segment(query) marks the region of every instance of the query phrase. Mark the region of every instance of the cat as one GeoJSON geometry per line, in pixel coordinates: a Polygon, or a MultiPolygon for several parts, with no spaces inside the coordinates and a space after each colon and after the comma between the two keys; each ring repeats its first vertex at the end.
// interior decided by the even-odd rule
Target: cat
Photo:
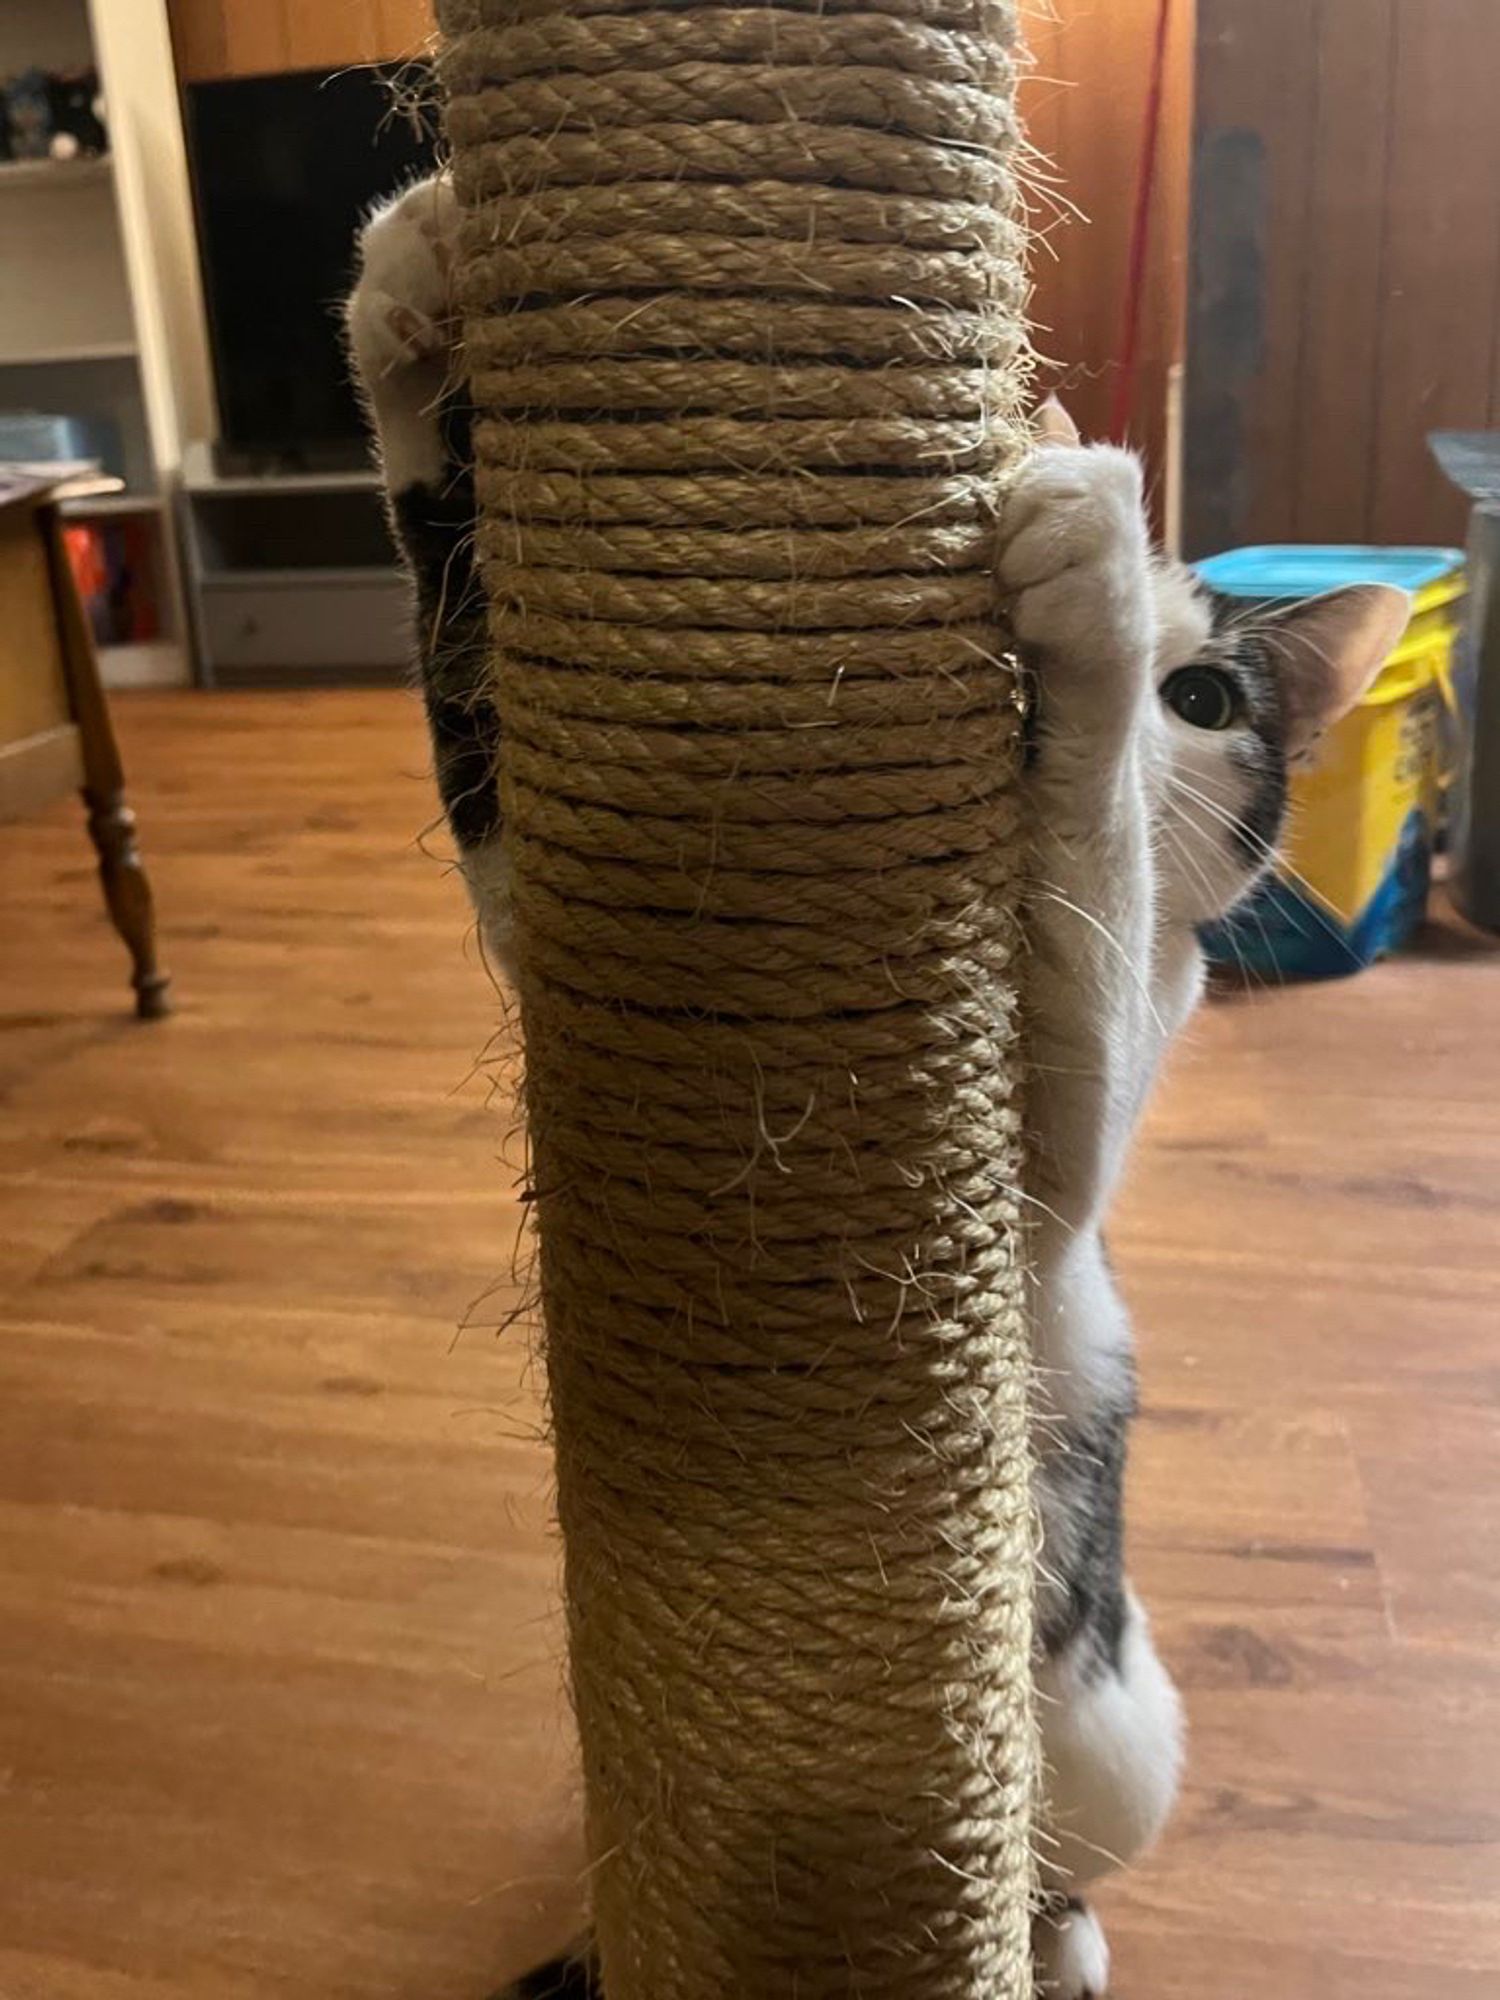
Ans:
{"type": "Polygon", "coordinates": [[[1107,1991],[1109,1958],[1103,1930],[1082,1892],[1151,1845],[1174,1804],[1184,1749],[1179,1703],[1123,1569],[1122,1485],[1135,1394],[1130,1321],[1106,1257],[1103,1227],[1136,1128],[1168,1047],[1200,999],[1206,971],[1198,931],[1246,897],[1269,867],[1287,815],[1289,774],[1372,681],[1410,618],[1405,592],[1365,585],[1257,613],[1213,596],[1184,568],[1152,554],[1139,460],[1113,446],[1084,446],[1059,406],[1041,409],[1038,442],[1002,506],[997,570],[1038,701],[1029,784],[1034,847],[1029,917],[1029,1189],[1040,1206],[1031,1244],[1032,1340],[1046,1407],[1036,1432],[1043,1545],[1039,1574],[1040,1710],[1047,1781],[1046,1833],[1040,1857],[1048,1904],[1035,1936],[1040,1992],[1078,2000],[1107,1991]]]}
{"type": "Polygon", "coordinates": [[[413,585],[417,662],[439,794],[475,910],[485,954],[500,974],[511,976],[509,876],[502,844],[497,784],[498,720],[486,687],[486,608],[474,561],[476,509],[468,393],[457,363],[457,324],[449,288],[459,212],[450,178],[441,173],[419,181],[374,211],[359,235],[359,272],[344,314],[356,385],[363,396],[376,440],[389,523],[413,585]]]}
{"type": "MultiPolygon", "coordinates": [[[[1179,1701],[1124,1572],[1122,1504],[1127,1438],[1135,1403],[1131,1326],[1105,1252],[1103,1222],[1166,1049],[1197,1003],[1205,977],[1198,928],[1232,909],[1266,872],[1286,817],[1289,771],[1366,688],[1405,626],[1410,606],[1401,591],[1363,586],[1253,615],[1214,598],[1183,568],[1151,553],[1140,462],[1121,448],[1084,445],[1058,404],[1039,411],[1036,446],[1011,483],[998,515],[997,572],[1035,700],[1026,774],[1033,839],[1028,916],[1029,1186],[1039,1215],[1030,1240],[1033,1337],[1040,1389],[1036,1490],[1042,1529],[1037,1672],[1046,1774],[1042,1908],[1034,1928],[1038,1991],[1054,2000],[1094,2000],[1108,1988],[1108,1945],[1085,1892],[1150,1846],[1174,1804],[1184,1751],[1179,1701]]],[[[425,688],[440,786],[490,952],[508,962],[509,899],[494,770],[497,725],[484,688],[483,626],[467,554],[474,494],[462,451],[447,280],[454,197],[442,181],[421,184],[375,215],[364,232],[362,274],[348,311],[351,336],[379,441],[393,525],[416,584],[425,688]]],[[[590,2000],[601,1991],[587,1942],[510,1988],[508,2000],[590,2000]]]]}

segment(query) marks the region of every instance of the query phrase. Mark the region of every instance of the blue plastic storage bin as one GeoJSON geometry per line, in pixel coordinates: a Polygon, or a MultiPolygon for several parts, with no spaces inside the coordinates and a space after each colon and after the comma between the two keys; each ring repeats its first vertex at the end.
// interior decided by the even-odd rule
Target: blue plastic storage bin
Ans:
{"type": "Polygon", "coordinates": [[[1294,774],[1284,866],[1229,917],[1203,934],[1211,959],[1262,975],[1316,977],[1350,973],[1397,948],[1423,918],[1440,796],[1440,695],[1451,683],[1451,662],[1465,585],[1462,554],[1454,549],[1286,545],[1238,549],[1199,564],[1199,574],[1212,588],[1251,604],[1296,600],[1357,583],[1390,583],[1409,592],[1414,610],[1406,633],[1361,703],[1327,735],[1314,768],[1294,774]]]}

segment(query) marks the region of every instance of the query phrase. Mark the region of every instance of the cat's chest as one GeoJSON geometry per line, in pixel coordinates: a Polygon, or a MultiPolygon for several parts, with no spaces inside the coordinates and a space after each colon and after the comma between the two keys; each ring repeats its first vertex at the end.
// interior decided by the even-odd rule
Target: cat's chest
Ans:
{"type": "Polygon", "coordinates": [[[1177,1035],[1195,1009],[1202,995],[1204,982],[1204,957],[1195,932],[1188,926],[1173,926],[1159,939],[1153,965],[1152,996],[1161,1027],[1164,1047],[1177,1035]]]}
{"type": "Polygon", "coordinates": [[[1121,1050],[1117,1073],[1128,1080],[1123,1104],[1110,1123],[1118,1128],[1110,1134],[1123,1155],[1152,1094],[1170,1046],[1195,1009],[1203,991],[1204,960],[1194,932],[1173,930],[1157,940],[1151,967],[1149,1019],[1139,1020],[1129,1050],[1121,1050]]]}

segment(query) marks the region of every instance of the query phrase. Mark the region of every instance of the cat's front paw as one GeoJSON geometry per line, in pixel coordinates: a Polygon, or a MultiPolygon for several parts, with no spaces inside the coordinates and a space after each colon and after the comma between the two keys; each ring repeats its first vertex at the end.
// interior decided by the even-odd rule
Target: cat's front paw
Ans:
{"type": "Polygon", "coordinates": [[[452,274],[459,209],[450,179],[438,174],[411,187],[375,213],[361,230],[361,271],[347,309],[350,337],[363,378],[373,393],[390,374],[408,366],[446,360],[454,341],[455,317],[452,301],[452,274]]]}
{"type": "Polygon", "coordinates": [[[1111,447],[1044,444],[1037,447],[1018,473],[1004,501],[1000,520],[999,581],[1009,600],[1012,627],[1019,641],[1043,656],[1107,668],[1127,657],[1149,664],[1154,640],[1149,546],[1140,463],[1131,453],[1111,447]]]}
{"type": "Polygon", "coordinates": [[[1036,2000],[1105,2000],[1109,1981],[1110,1955],[1102,1926],[1093,1911],[1083,1902],[1070,1899],[1063,1907],[1036,1920],[1034,1944],[1036,2000]]]}

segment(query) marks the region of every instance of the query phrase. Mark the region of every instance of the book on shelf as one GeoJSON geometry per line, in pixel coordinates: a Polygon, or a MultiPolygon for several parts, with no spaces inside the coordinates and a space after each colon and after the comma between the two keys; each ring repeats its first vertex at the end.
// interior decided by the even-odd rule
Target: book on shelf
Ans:
{"type": "MultiPolygon", "coordinates": [[[[161,626],[156,563],[147,524],[128,519],[105,521],[64,521],[61,525],[62,546],[96,645],[109,646],[148,642],[160,636],[161,626]]],[[[28,503],[34,506],[70,499],[92,498],[124,491],[125,481],[103,472],[97,461],[0,461],[0,508],[28,503]]]]}
{"type": "Polygon", "coordinates": [[[8,501],[45,494],[51,500],[95,498],[120,492],[126,487],[123,479],[105,472],[97,459],[0,461],[0,494],[8,501]]]}

